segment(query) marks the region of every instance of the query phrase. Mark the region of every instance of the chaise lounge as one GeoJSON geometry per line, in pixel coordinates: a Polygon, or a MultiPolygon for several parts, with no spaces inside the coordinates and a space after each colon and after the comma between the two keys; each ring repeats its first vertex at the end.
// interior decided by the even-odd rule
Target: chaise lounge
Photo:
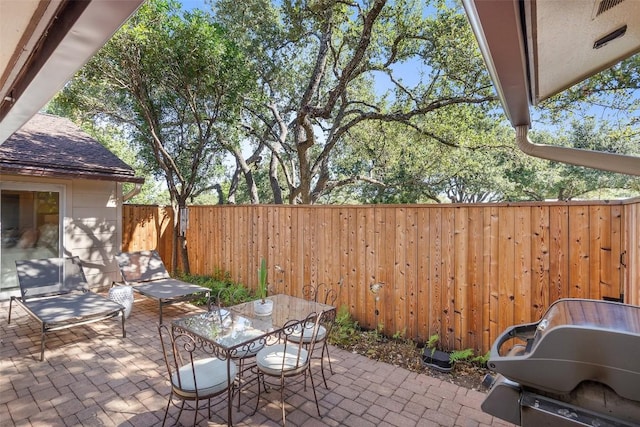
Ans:
{"type": "Polygon", "coordinates": [[[20,297],[13,296],[10,301],[8,323],[10,323],[12,307],[14,302],[21,306],[30,316],[40,323],[41,329],[41,346],[40,361],[44,361],[45,337],[47,332],[69,328],[121,316],[122,336],[126,338],[124,308],[125,307],[101,295],[90,291],[81,265],[77,256],[72,258],[53,258],[33,260],[23,260],[15,261],[17,274],[21,293],[20,297]]]}
{"type": "Polygon", "coordinates": [[[210,307],[210,289],[171,278],[156,250],[150,251],[141,251],[118,254],[116,257],[124,283],[131,286],[133,290],[144,296],[158,300],[159,306],[159,323],[162,324],[162,309],[163,305],[205,297],[207,298],[207,306],[210,307]]]}

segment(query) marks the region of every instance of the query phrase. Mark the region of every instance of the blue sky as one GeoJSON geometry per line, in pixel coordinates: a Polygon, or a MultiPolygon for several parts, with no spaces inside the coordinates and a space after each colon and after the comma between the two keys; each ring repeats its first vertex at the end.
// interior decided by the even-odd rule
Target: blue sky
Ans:
{"type": "Polygon", "coordinates": [[[181,0],[184,9],[188,10],[196,8],[201,9],[208,9],[208,6],[206,5],[204,0],[181,0]]]}

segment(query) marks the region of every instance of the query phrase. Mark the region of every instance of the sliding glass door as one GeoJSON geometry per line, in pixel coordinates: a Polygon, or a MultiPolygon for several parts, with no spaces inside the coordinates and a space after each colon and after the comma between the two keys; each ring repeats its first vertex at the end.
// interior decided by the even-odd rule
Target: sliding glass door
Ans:
{"type": "Polygon", "coordinates": [[[64,187],[52,185],[39,185],[19,183],[0,183],[0,260],[1,264],[0,273],[0,298],[5,299],[10,295],[19,295],[19,288],[15,271],[15,261],[23,259],[35,259],[55,257],[60,257],[62,244],[61,240],[62,222],[63,216],[61,210],[64,187]]]}

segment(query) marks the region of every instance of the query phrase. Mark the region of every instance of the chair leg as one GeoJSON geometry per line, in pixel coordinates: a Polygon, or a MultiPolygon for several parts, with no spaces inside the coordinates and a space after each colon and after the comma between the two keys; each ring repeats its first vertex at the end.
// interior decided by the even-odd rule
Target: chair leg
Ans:
{"type": "Polygon", "coordinates": [[[319,405],[315,388],[315,386],[311,370],[311,366],[309,364],[309,376],[311,381],[313,394],[314,394],[314,398],[318,414],[319,417],[322,418],[322,415],[320,414],[319,405]]]}
{"type": "MultiPolygon", "coordinates": [[[[253,416],[256,413],[258,408],[261,394],[260,379],[261,375],[264,382],[264,376],[258,371],[257,373],[258,377],[257,382],[258,380],[258,394],[256,400],[256,405],[254,410],[252,414],[253,416]]],[[[265,391],[266,393],[266,389],[265,387],[265,391]]]]}
{"type": "MultiPolygon", "coordinates": [[[[329,356],[327,345],[325,340],[323,343],[320,362],[321,360],[321,372],[325,388],[329,389],[328,386],[325,375],[324,361],[325,357],[325,349],[326,347],[327,359],[329,356]]],[[[331,368],[331,363],[329,358],[329,364],[331,371],[332,375],[334,373],[333,372],[331,368]]]]}
{"type": "Polygon", "coordinates": [[[165,414],[163,420],[162,427],[164,427],[168,415],[168,411],[171,404],[172,394],[172,392],[169,397],[167,405],[165,410],[165,414]]]}
{"type": "Polygon", "coordinates": [[[199,405],[199,401],[196,397],[195,403],[194,414],[194,418],[193,427],[195,427],[197,424],[197,418],[199,405]]]}
{"type": "Polygon", "coordinates": [[[121,313],[121,317],[122,333],[123,338],[126,338],[125,320],[125,318],[124,309],[123,311],[122,309],[121,313]]]}
{"type": "MultiPolygon", "coordinates": [[[[238,370],[238,385],[237,389],[238,393],[238,401],[237,408],[239,411],[240,407],[240,403],[241,399],[242,384],[244,372],[244,359],[240,358],[238,362],[239,369],[238,370]]],[[[259,384],[258,382],[258,386],[259,388],[259,384]]]]}
{"type": "Polygon", "coordinates": [[[41,338],[41,348],[40,361],[42,361],[44,360],[45,342],[46,333],[44,324],[42,325],[41,338]]]}
{"type": "Polygon", "coordinates": [[[10,301],[8,317],[8,323],[9,325],[11,321],[12,305],[14,298],[15,297],[11,297],[10,301]]]}
{"type": "Polygon", "coordinates": [[[185,401],[183,400],[182,400],[178,415],[176,420],[179,420],[181,416],[181,414],[184,408],[185,401]]]}
{"type": "Polygon", "coordinates": [[[325,340],[323,348],[323,357],[326,350],[326,354],[329,365],[330,371],[332,375],[334,374],[331,363],[331,360],[329,352],[328,344],[325,340]]]}
{"type": "Polygon", "coordinates": [[[282,375],[280,378],[280,392],[281,396],[280,397],[281,401],[282,413],[283,427],[286,425],[286,413],[284,399],[284,378],[282,375]]]}

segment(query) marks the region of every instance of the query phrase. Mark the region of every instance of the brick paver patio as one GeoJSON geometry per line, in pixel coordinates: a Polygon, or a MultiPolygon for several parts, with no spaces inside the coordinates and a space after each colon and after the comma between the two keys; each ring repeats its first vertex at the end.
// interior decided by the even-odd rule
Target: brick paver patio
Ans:
{"type": "MultiPolygon", "coordinates": [[[[127,338],[121,338],[118,320],[113,320],[56,332],[48,334],[44,363],[38,361],[40,335],[38,327],[20,307],[14,307],[11,325],[7,324],[9,302],[0,302],[0,426],[152,426],[161,424],[168,395],[169,387],[157,337],[157,305],[152,301],[137,297],[131,316],[126,322],[127,338]]],[[[316,386],[322,417],[318,419],[310,386],[305,393],[302,384],[293,384],[286,392],[287,424],[295,426],[484,426],[511,426],[479,410],[485,393],[459,387],[423,374],[418,374],[332,347],[331,352],[334,374],[328,377],[329,391],[318,381],[316,386]]],[[[251,416],[255,403],[254,383],[243,395],[240,410],[236,409],[234,400],[233,421],[237,426],[280,425],[279,391],[263,394],[258,411],[251,416]]],[[[211,421],[206,422],[206,409],[200,412],[199,425],[226,425],[226,400],[214,408],[211,421]]],[[[201,309],[185,303],[166,307],[165,321],[201,309]]],[[[185,410],[178,424],[192,425],[193,412],[185,410]]],[[[177,409],[171,407],[167,425],[176,424],[177,409]]],[[[319,363],[314,368],[320,378],[319,363]]]]}

